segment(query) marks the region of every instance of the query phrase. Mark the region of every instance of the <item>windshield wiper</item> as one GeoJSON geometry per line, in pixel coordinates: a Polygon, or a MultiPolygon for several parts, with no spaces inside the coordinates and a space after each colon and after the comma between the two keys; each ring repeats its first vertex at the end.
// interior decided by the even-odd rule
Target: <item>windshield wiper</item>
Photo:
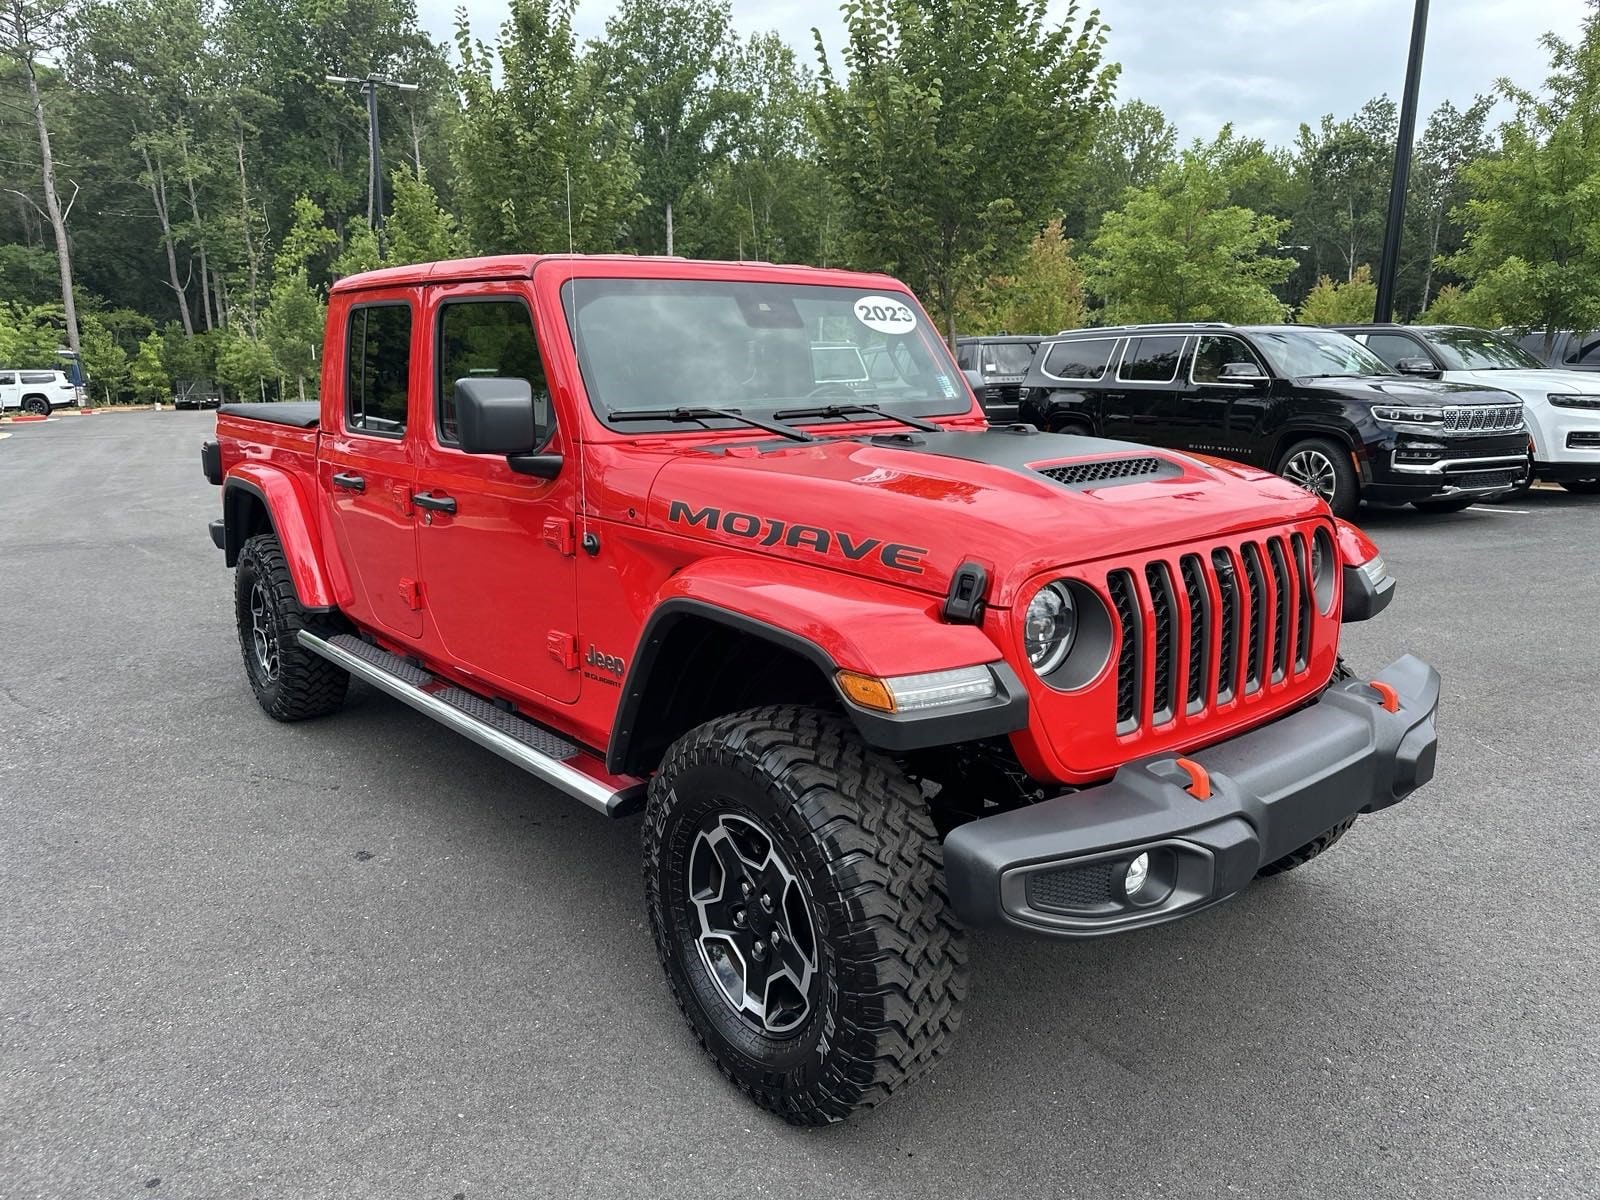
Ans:
{"type": "Polygon", "coordinates": [[[700,406],[666,409],[624,410],[607,410],[607,420],[613,422],[642,421],[658,421],[675,422],[696,421],[703,422],[709,419],[724,419],[739,422],[801,442],[810,442],[818,440],[810,434],[775,420],[766,420],[747,415],[735,409],[700,406]]]}
{"type": "Polygon", "coordinates": [[[777,418],[806,418],[811,417],[840,418],[858,415],[866,415],[896,422],[924,432],[944,432],[943,427],[923,419],[884,411],[880,406],[853,403],[783,410],[773,414],[777,418]]]}

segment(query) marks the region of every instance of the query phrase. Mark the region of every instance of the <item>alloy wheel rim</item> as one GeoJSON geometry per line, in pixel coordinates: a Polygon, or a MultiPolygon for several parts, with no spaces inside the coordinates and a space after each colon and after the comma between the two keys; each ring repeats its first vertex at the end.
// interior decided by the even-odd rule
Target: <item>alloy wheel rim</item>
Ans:
{"type": "Polygon", "coordinates": [[[689,900],[696,917],[695,943],[702,962],[722,998],[745,1023],[766,1036],[784,1037],[803,1027],[812,1010],[812,986],[817,964],[817,941],[809,903],[794,871],[780,854],[773,838],[756,820],[721,811],[703,822],[690,848],[685,879],[689,900]]]}
{"type": "Polygon", "coordinates": [[[261,581],[255,580],[252,585],[250,596],[251,632],[252,646],[257,666],[265,680],[269,682],[276,679],[279,671],[279,646],[270,598],[261,581]]]}
{"type": "Polygon", "coordinates": [[[1282,472],[1282,477],[1328,502],[1333,501],[1337,488],[1337,480],[1334,465],[1325,454],[1315,450],[1301,450],[1286,462],[1282,472]]]}

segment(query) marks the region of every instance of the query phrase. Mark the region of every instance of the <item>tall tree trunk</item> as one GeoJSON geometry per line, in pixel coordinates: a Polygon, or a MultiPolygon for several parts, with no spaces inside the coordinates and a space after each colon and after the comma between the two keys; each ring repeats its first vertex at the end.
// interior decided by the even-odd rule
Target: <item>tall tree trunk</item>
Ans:
{"type": "Polygon", "coordinates": [[[416,179],[421,182],[423,178],[423,169],[420,157],[420,136],[414,109],[408,103],[407,107],[410,123],[416,179]]]}
{"type": "Polygon", "coordinates": [[[81,364],[81,342],[74,295],[70,244],[67,236],[66,219],[56,187],[54,163],[45,112],[35,72],[32,52],[24,50],[22,60],[40,145],[43,186],[47,212],[55,239],[68,346],[81,364]]]}
{"type": "Polygon", "coordinates": [[[1442,222],[1443,207],[1442,205],[1433,213],[1429,252],[1425,270],[1419,314],[1427,309],[1431,295],[1431,285],[1434,268],[1434,262],[1438,252],[1438,244],[1442,222]]]}
{"type": "Polygon", "coordinates": [[[674,252],[674,232],[673,203],[669,200],[666,204],[665,212],[666,230],[666,255],[671,256],[674,252]]]}
{"type": "Polygon", "coordinates": [[[186,286],[180,277],[163,172],[158,156],[153,166],[148,148],[135,123],[134,131],[145,166],[154,206],[161,230],[169,271],[170,284],[176,296],[186,338],[193,339],[194,328],[188,301],[186,286]]]}
{"type": "Polygon", "coordinates": [[[214,323],[211,296],[211,281],[208,269],[208,248],[199,208],[192,164],[185,135],[180,141],[183,154],[184,172],[192,218],[194,222],[200,267],[200,288],[201,306],[206,329],[209,333],[217,327],[214,323]]]}
{"type": "Polygon", "coordinates": [[[236,152],[240,183],[242,234],[245,247],[249,280],[249,291],[247,313],[250,336],[256,336],[255,309],[259,287],[259,272],[251,229],[252,216],[248,194],[248,187],[244,153],[244,133],[242,120],[236,119],[236,152]]]}

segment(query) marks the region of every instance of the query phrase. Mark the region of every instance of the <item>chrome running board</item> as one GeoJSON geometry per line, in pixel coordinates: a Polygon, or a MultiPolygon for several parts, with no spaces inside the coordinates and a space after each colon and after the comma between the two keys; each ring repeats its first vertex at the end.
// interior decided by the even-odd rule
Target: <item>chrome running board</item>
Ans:
{"type": "Polygon", "coordinates": [[[607,775],[597,760],[577,745],[511,711],[506,711],[480,696],[437,677],[409,661],[346,633],[324,639],[302,629],[297,635],[301,645],[389,695],[410,706],[601,813],[615,817],[635,812],[643,802],[646,785],[638,780],[607,775]]]}

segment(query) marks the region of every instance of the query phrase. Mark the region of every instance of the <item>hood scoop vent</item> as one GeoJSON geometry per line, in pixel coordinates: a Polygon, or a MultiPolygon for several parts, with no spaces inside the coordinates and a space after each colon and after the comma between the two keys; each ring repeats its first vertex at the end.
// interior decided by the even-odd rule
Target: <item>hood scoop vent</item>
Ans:
{"type": "Polygon", "coordinates": [[[1142,456],[1075,462],[1054,466],[1033,468],[1039,473],[1065,486],[1076,487],[1131,482],[1136,480],[1180,473],[1176,465],[1153,456],[1142,456]]]}

